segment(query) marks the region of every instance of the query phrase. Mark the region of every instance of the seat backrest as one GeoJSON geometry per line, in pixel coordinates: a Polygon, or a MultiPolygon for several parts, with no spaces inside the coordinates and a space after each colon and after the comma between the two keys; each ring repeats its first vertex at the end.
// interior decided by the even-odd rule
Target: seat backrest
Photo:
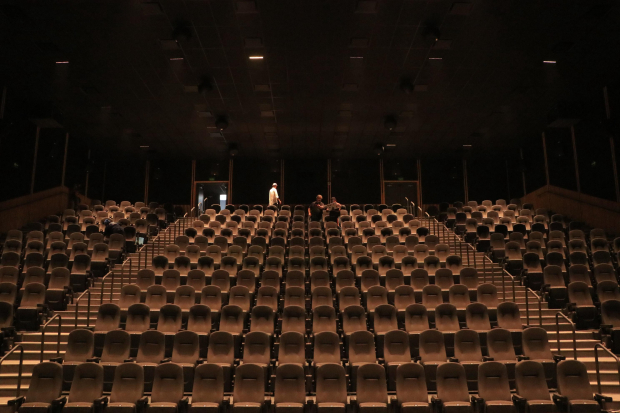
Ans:
{"type": "Polygon", "coordinates": [[[378,364],[372,363],[359,366],[357,370],[357,380],[356,384],[357,388],[357,400],[359,404],[366,403],[388,403],[387,387],[384,367],[378,364]]]}
{"type": "Polygon", "coordinates": [[[235,378],[233,394],[233,398],[234,402],[243,403],[257,403],[262,406],[264,402],[264,395],[265,387],[264,378],[265,374],[261,366],[255,364],[243,363],[235,369],[235,378]]]}
{"type": "Polygon", "coordinates": [[[244,312],[242,308],[236,305],[229,304],[223,307],[221,311],[220,318],[220,331],[226,331],[232,333],[241,333],[243,329],[244,319],[244,312]]]}
{"type": "Polygon", "coordinates": [[[93,403],[97,399],[101,397],[103,392],[103,366],[99,364],[90,362],[91,363],[82,363],[76,366],[68,399],[68,402],[73,403],[93,403]]]}
{"type": "Polygon", "coordinates": [[[92,331],[85,329],[78,329],[71,331],[68,338],[67,349],[63,358],[63,361],[68,362],[85,362],[93,356],[94,346],[94,335],[92,331]]]}
{"type": "Polygon", "coordinates": [[[454,363],[443,363],[438,366],[436,374],[437,376],[437,395],[444,403],[449,402],[469,402],[469,395],[467,387],[467,380],[465,370],[462,364],[454,363]]]}
{"type": "Polygon", "coordinates": [[[341,361],[340,340],[338,335],[336,332],[328,331],[324,331],[315,334],[315,339],[313,348],[314,352],[314,360],[316,364],[333,363],[339,364],[341,361]]]}
{"type": "Polygon", "coordinates": [[[514,361],[516,358],[515,351],[513,345],[511,333],[510,331],[502,328],[491,329],[487,334],[487,348],[489,356],[493,358],[496,361],[514,361]]]}
{"type": "Polygon", "coordinates": [[[210,334],[208,348],[207,359],[208,363],[228,364],[232,366],[234,359],[234,338],[232,334],[224,331],[217,331],[210,334]]]}
{"type": "Polygon", "coordinates": [[[415,363],[405,363],[399,365],[396,370],[396,392],[397,398],[401,404],[415,402],[413,403],[428,402],[426,376],[424,368],[421,364],[415,363]]]}
{"type": "Polygon", "coordinates": [[[184,386],[183,369],[181,366],[175,363],[162,363],[155,367],[152,391],[151,394],[151,403],[157,403],[161,402],[170,403],[178,403],[183,397],[184,386]]]}
{"type": "Polygon", "coordinates": [[[276,370],[275,385],[275,395],[274,399],[276,407],[280,403],[298,403],[305,406],[305,379],[304,366],[297,364],[280,364],[276,370]]]}
{"type": "Polygon", "coordinates": [[[159,364],[165,357],[165,336],[162,332],[154,330],[149,330],[141,333],[136,360],[137,362],[154,363],[159,364]]]}
{"type": "MultiPolygon", "coordinates": [[[[118,305],[113,303],[105,303],[100,306],[97,314],[97,318],[95,324],[95,331],[110,331],[119,328],[120,325],[121,315],[120,309],[118,305]]],[[[29,284],[29,286],[33,284],[29,284]]]]}
{"type": "Polygon", "coordinates": [[[550,401],[550,395],[543,365],[535,361],[525,360],[516,364],[515,371],[515,384],[517,393],[522,397],[529,401],[537,400],[540,401],[550,401]]]}
{"type": "Polygon", "coordinates": [[[144,396],[144,371],[142,366],[136,363],[128,362],[116,366],[114,374],[114,379],[112,387],[112,391],[110,397],[110,403],[135,403],[144,396]]]}
{"type": "Polygon", "coordinates": [[[221,404],[224,396],[224,376],[222,366],[210,363],[205,363],[196,367],[194,373],[194,380],[192,394],[192,403],[214,403],[221,404]]]}
{"type": "Polygon", "coordinates": [[[255,363],[257,364],[268,365],[270,361],[270,335],[266,333],[258,331],[253,331],[245,335],[244,349],[243,354],[243,363],[255,363]]]}
{"type": "Polygon", "coordinates": [[[469,304],[466,308],[466,315],[465,313],[466,324],[468,328],[478,332],[483,331],[487,331],[491,329],[488,311],[487,307],[484,304],[477,302],[469,304]]]}
{"type": "Polygon", "coordinates": [[[298,332],[302,334],[306,334],[306,323],[305,325],[306,316],[305,307],[291,305],[284,308],[281,315],[282,323],[281,328],[283,333],[286,332],[293,331],[298,332]]]}
{"type": "Polygon", "coordinates": [[[408,306],[405,311],[405,330],[410,333],[415,332],[421,332],[429,329],[429,322],[427,310],[425,306],[421,304],[414,303],[408,306]]]}
{"type": "Polygon", "coordinates": [[[444,303],[437,306],[435,310],[435,323],[437,330],[441,331],[450,332],[458,331],[460,328],[458,319],[457,314],[457,310],[455,306],[449,303],[444,303]]]}
{"type": "Polygon", "coordinates": [[[432,330],[428,329],[420,333],[419,342],[419,352],[422,362],[445,362],[447,359],[444,338],[443,334],[437,330],[432,330]]]}
{"type": "Polygon", "coordinates": [[[547,331],[539,327],[529,327],[523,331],[522,338],[522,347],[523,355],[529,357],[530,360],[553,360],[553,356],[549,344],[547,331]]]}
{"type": "Polygon", "coordinates": [[[172,362],[179,363],[195,364],[199,358],[199,354],[200,350],[199,345],[199,338],[197,332],[186,330],[184,331],[180,331],[175,334],[172,353],[172,362]]]}
{"type": "Polygon", "coordinates": [[[157,326],[157,331],[165,333],[174,333],[182,329],[182,310],[178,305],[174,304],[166,304],[160,308],[159,316],[157,326]]]}
{"type": "Polygon", "coordinates": [[[517,303],[505,301],[507,302],[503,302],[497,306],[497,318],[498,326],[505,329],[514,330],[522,330],[523,326],[521,320],[520,311],[517,303]]]}
{"type": "Polygon", "coordinates": [[[478,391],[479,397],[483,398],[485,402],[502,401],[511,401],[510,384],[509,384],[507,368],[504,364],[494,361],[490,361],[479,364],[478,373],[478,391]]]}
{"type": "Polygon", "coordinates": [[[396,329],[386,332],[384,339],[384,358],[387,363],[394,363],[411,362],[411,357],[409,339],[407,332],[396,329]]]}
{"type": "Polygon", "coordinates": [[[128,359],[130,355],[131,345],[130,336],[128,332],[121,330],[113,330],[108,332],[105,336],[103,349],[101,359],[101,361],[106,362],[121,363],[128,359]]]}
{"type": "Polygon", "coordinates": [[[321,364],[316,370],[316,398],[317,404],[328,403],[339,403],[346,404],[347,400],[347,381],[346,372],[341,364],[321,364]]]}
{"type": "Polygon", "coordinates": [[[53,362],[43,362],[35,365],[32,374],[28,391],[26,394],[26,401],[29,403],[49,403],[61,396],[63,381],[63,373],[61,364],[53,362]]]}
{"type": "Polygon", "coordinates": [[[566,397],[571,401],[576,400],[593,400],[593,394],[586,366],[580,360],[562,360],[557,366],[557,385],[559,394],[566,397]]]}
{"type": "Polygon", "coordinates": [[[391,330],[398,330],[397,312],[394,306],[387,304],[382,304],[374,308],[375,313],[373,318],[374,322],[374,329],[376,334],[385,333],[391,330]]]}
{"type": "Polygon", "coordinates": [[[305,345],[304,336],[302,333],[294,331],[286,331],[280,337],[278,360],[279,364],[286,364],[290,363],[304,365],[305,361],[305,345]]]}
{"type": "Polygon", "coordinates": [[[204,333],[208,334],[211,330],[212,326],[212,318],[211,309],[206,305],[200,304],[196,304],[189,308],[189,313],[187,325],[187,329],[195,332],[199,334],[204,333]]]}
{"type": "Polygon", "coordinates": [[[461,362],[471,362],[473,361],[478,362],[482,361],[482,356],[479,335],[475,330],[458,330],[454,337],[454,347],[455,357],[461,362]]]}

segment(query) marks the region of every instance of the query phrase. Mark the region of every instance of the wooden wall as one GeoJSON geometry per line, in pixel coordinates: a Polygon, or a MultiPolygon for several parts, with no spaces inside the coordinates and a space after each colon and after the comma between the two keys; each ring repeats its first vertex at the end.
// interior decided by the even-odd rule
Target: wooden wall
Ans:
{"type": "Polygon", "coordinates": [[[546,208],[552,211],[586,223],[592,227],[605,229],[608,233],[620,235],[620,203],[590,196],[573,191],[553,186],[545,186],[533,192],[528,194],[522,198],[522,203],[533,203],[535,208],[546,208]]]}
{"type": "MultiPolygon", "coordinates": [[[[50,215],[61,214],[67,208],[68,204],[69,189],[66,187],[56,187],[30,195],[23,196],[6,201],[0,203],[0,233],[4,233],[11,229],[18,229],[31,222],[36,222],[41,220],[50,215]]],[[[90,205],[91,200],[80,194],[81,202],[85,204],[90,205]]]]}

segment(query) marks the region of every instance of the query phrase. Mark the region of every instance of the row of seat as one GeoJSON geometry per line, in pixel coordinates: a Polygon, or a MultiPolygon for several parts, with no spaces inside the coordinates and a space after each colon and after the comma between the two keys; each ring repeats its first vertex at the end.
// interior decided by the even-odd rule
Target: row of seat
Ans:
{"type": "Polygon", "coordinates": [[[345,371],[339,364],[324,364],[316,369],[316,397],[307,398],[305,370],[297,364],[283,364],[275,370],[273,393],[264,391],[264,373],[262,367],[254,364],[243,364],[236,369],[234,391],[231,398],[225,397],[223,368],[214,364],[204,364],[197,366],[190,399],[184,395],[184,369],[174,362],[161,364],[154,369],[153,388],[149,399],[144,396],[144,371],[135,363],[123,363],[117,368],[110,396],[103,396],[103,368],[95,363],[84,363],[77,366],[68,397],[62,395],[60,366],[54,362],[41,363],[35,367],[30,388],[26,396],[11,402],[21,413],[33,413],[53,409],[71,412],[102,410],[112,413],[124,413],[138,409],[145,412],[174,413],[185,411],[196,413],[217,413],[225,407],[235,412],[261,413],[266,408],[273,408],[275,412],[300,413],[316,408],[318,412],[343,413],[351,408],[364,413],[384,413],[398,411],[413,413],[434,411],[443,413],[462,412],[517,412],[516,406],[525,407],[529,412],[573,411],[598,413],[612,399],[592,392],[585,366],[577,360],[565,360],[558,364],[558,392],[551,394],[545,383],[541,365],[533,361],[522,361],[516,367],[517,394],[511,394],[505,366],[497,362],[485,362],[479,366],[479,387],[476,395],[471,396],[467,390],[465,369],[457,363],[445,363],[437,368],[437,394],[429,401],[422,366],[414,363],[401,364],[396,370],[396,393],[393,397],[388,394],[384,368],[375,364],[364,364],[357,369],[356,378],[358,392],[355,397],[347,397],[345,371]]]}

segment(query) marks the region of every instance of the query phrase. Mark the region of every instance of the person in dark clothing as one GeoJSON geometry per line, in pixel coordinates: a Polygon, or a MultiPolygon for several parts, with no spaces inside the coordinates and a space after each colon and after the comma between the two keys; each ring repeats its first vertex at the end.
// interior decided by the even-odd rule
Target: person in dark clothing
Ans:
{"type": "Polygon", "coordinates": [[[79,196],[80,185],[76,184],[74,185],[73,185],[69,193],[69,209],[77,210],[79,205],[81,201],[81,199],[79,196]]]}
{"type": "Polygon", "coordinates": [[[338,222],[340,215],[341,204],[338,203],[335,197],[332,197],[332,201],[331,202],[327,207],[329,210],[329,221],[336,222],[338,222]]]}
{"type": "Polygon", "coordinates": [[[122,227],[117,223],[112,222],[109,218],[104,221],[105,230],[104,228],[104,237],[109,239],[112,234],[123,234],[124,236],[124,231],[122,227]]]}
{"type": "Polygon", "coordinates": [[[325,206],[322,201],[322,195],[317,195],[316,200],[310,204],[309,208],[308,209],[308,213],[311,219],[311,221],[317,221],[317,222],[321,220],[323,215],[323,211],[325,208],[325,206]]]}

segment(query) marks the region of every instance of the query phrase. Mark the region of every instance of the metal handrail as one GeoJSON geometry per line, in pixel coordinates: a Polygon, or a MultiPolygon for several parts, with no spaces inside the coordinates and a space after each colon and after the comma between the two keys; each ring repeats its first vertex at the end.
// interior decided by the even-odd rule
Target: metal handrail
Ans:
{"type": "Polygon", "coordinates": [[[49,325],[54,319],[58,318],[59,321],[58,326],[58,333],[57,352],[57,356],[61,355],[60,354],[61,329],[62,327],[62,317],[60,314],[56,314],[46,322],[42,328],[41,339],[41,355],[40,360],[42,363],[44,358],[45,332],[49,325]]]}
{"type": "Polygon", "coordinates": [[[598,393],[602,395],[602,390],[600,376],[600,368],[598,354],[598,348],[603,350],[613,357],[616,362],[617,367],[618,371],[618,375],[619,387],[620,385],[620,358],[613,353],[606,347],[601,344],[602,343],[597,343],[594,347],[595,365],[596,371],[597,383],[598,393]]]}
{"type": "Polygon", "coordinates": [[[525,296],[526,318],[526,322],[529,327],[530,323],[529,302],[528,296],[528,292],[530,292],[537,298],[539,310],[539,325],[541,326],[543,325],[542,318],[542,298],[537,294],[530,288],[525,289],[525,296]]]}
{"type": "Polygon", "coordinates": [[[558,353],[560,353],[561,347],[559,324],[559,316],[561,316],[571,325],[573,334],[573,347],[574,359],[577,360],[577,354],[576,333],[576,329],[575,325],[566,315],[561,312],[557,312],[555,318],[556,329],[557,339],[557,347],[558,353]]]}
{"type": "Polygon", "coordinates": [[[121,270],[121,289],[124,285],[124,268],[127,263],[129,263],[129,280],[128,284],[131,284],[131,280],[132,262],[132,258],[130,257],[126,259],[121,265],[120,272],[121,270]]]}
{"type": "Polygon", "coordinates": [[[23,364],[24,350],[22,345],[15,345],[12,349],[5,354],[0,360],[0,370],[2,365],[2,364],[8,357],[10,355],[14,352],[19,349],[20,351],[19,367],[18,374],[16,394],[17,399],[20,395],[21,386],[22,372],[23,364]]]}
{"type": "MultiPolygon", "coordinates": [[[[104,291],[105,279],[109,276],[111,275],[112,283],[112,287],[114,283],[114,270],[110,270],[101,280],[101,287],[100,300],[100,304],[104,303],[103,302],[104,291]]],[[[110,291],[110,303],[112,300],[112,288],[110,291]]]]}
{"type": "Polygon", "coordinates": [[[88,294],[87,309],[87,313],[86,326],[88,329],[90,321],[91,298],[91,293],[90,289],[87,289],[79,296],[75,302],[75,323],[74,327],[77,328],[78,326],[78,312],[79,304],[80,300],[84,297],[85,294],[88,294]]]}

